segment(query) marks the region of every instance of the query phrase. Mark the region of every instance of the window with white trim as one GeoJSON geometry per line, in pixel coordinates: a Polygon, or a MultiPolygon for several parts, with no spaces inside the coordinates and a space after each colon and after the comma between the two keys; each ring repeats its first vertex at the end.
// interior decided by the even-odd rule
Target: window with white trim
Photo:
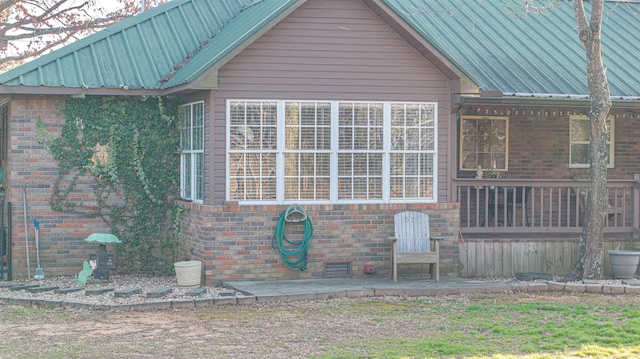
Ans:
{"type": "Polygon", "coordinates": [[[391,111],[390,187],[392,199],[407,198],[434,198],[435,158],[433,154],[436,147],[435,126],[436,118],[434,105],[410,104],[391,104],[391,111]]]}
{"type": "MultiPolygon", "coordinates": [[[[590,151],[589,147],[590,143],[590,135],[591,123],[588,116],[580,115],[570,116],[570,168],[590,168],[590,151]]],[[[607,139],[609,147],[608,162],[608,168],[614,168],[614,119],[608,116],[607,121],[608,130],[607,133],[607,139]]]]}
{"type": "Polygon", "coordinates": [[[436,201],[437,115],[437,104],[429,103],[278,101],[259,101],[231,100],[227,103],[227,199],[248,202],[297,203],[308,202],[327,203],[436,201]]]}
{"type": "Polygon", "coordinates": [[[382,168],[384,149],[383,143],[384,121],[382,103],[340,103],[338,125],[339,129],[338,158],[338,198],[347,200],[370,199],[382,199],[382,184],[383,172],[382,168]]]}
{"type": "Polygon", "coordinates": [[[181,182],[181,197],[188,200],[199,201],[203,201],[204,183],[204,102],[197,102],[184,105],[181,108],[182,119],[181,138],[181,168],[180,172],[181,182]]]}
{"type": "Polygon", "coordinates": [[[285,105],[284,178],[285,200],[330,200],[330,166],[331,144],[331,104],[324,102],[286,102],[285,105]]]}

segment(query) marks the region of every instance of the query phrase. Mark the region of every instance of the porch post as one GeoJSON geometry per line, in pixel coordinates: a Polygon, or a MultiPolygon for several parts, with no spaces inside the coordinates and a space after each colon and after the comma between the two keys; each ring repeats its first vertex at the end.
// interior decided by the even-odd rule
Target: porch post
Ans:
{"type": "Polygon", "coordinates": [[[635,182],[632,188],[632,223],[633,229],[632,236],[634,240],[640,238],[640,174],[635,174],[634,177],[635,182]]]}

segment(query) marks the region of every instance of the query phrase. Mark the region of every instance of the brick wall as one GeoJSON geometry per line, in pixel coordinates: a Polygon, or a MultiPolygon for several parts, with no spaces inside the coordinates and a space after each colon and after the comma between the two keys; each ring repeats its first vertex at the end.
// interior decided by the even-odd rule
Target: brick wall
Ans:
{"type": "MultiPolygon", "coordinates": [[[[550,107],[500,106],[478,106],[463,109],[462,113],[470,115],[509,116],[509,164],[508,177],[514,179],[588,179],[589,173],[587,168],[569,168],[569,123],[571,115],[587,115],[588,107],[550,107]]],[[[640,112],[612,108],[611,114],[615,119],[615,166],[608,171],[608,179],[631,179],[634,174],[640,173],[640,162],[637,157],[640,150],[640,128],[637,124],[640,119],[640,112]]],[[[458,178],[467,178],[476,176],[475,171],[458,171],[458,178]]]]}
{"type": "MultiPolygon", "coordinates": [[[[52,211],[50,205],[51,195],[58,176],[58,165],[43,145],[38,143],[35,133],[37,119],[41,119],[53,139],[58,137],[64,122],[64,116],[58,109],[63,103],[62,99],[29,96],[25,97],[18,96],[13,98],[10,105],[9,160],[3,164],[6,173],[5,184],[6,193],[4,201],[12,203],[12,261],[14,280],[28,277],[25,237],[24,195],[26,191],[26,216],[30,270],[33,277],[37,263],[33,219],[37,218],[40,223],[39,237],[41,265],[46,276],[72,275],[82,269],[82,263],[90,253],[96,253],[97,245],[85,243],[84,239],[91,233],[108,231],[102,220],[78,214],[65,213],[52,211]]],[[[89,199],[95,197],[89,181],[79,178],[79,184],[72,198],[78,205],[91,205],[89,199]]]]}
{"type": "MultiPolygon", "coordinates": [[[[183,222],[184,242],[182,254],[188,258],[202,260],[205,268],[205,279],[208,284],[217,284],[222,281],[239,280],[269,280],[323,278],[325,262],[352,262],[352,277],[368,277],[363,272],[364,264],[372,264],[376,267],[373,277],[386,277],[390,276],[391,256],[391,244],[387,239],[393,235],[393,217],[398,211],[413,210],[421,211],[430,215],[431,230],[434,235],[446,237],[441,243],[441,275],[456,276],[459,262],[458,255],[459,208],[457,203],[434,204],[352,205],[313,205],[303,206],[314,224],[314,233],[309,246],[308,269],[303,272],[286,269],[277,249],[271,250],[273,234],[279,218],[288,206],[263,205],[239,205],[233,201],[221,206],[209,206],[190,203],[183,222]]],[[[287,237],[292,240],[302,240],[304,231],[302,224],[288,223],[286,229],[287,237]]],[[[400,268],[400,276],[424,275],[425,268],[408,267],[400,268]]]]}

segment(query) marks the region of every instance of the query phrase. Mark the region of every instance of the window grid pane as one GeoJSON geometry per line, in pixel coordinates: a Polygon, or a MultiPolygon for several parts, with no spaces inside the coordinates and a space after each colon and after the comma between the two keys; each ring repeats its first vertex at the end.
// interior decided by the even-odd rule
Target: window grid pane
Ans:
{"type": "Polygon", "coordinates": [[[339,185],[338,192],[339,199],[378,199],[382,198],[382,154],[352,153],[340,153],[338,157],[339,176],[338,181],[339,185]]]}
{"type": "Polygon", "coordinates": [[[203,140],[204,124],[203,120],[204,116],[203,103],[193,104],[192,136],[193,136],[191,143],[192,149],[197,151],[203,150],[203,140]]]}
{"type": "Polygon", "coordinates": [[[194,156],[194,164],[195,170],[194,172],[196,176],[195,179],[195,193],[194,198],[199,199],[203,199],[204,189],[204,157],[203,153],[194,153],[193,158],[194,156]]]}
{"type": "Polygon", "coordinates": [[[461,120],[460,139],[461,143],[460,160],[460,169],[477,171],[479,167],[488,171],[506,171],[508,163],[507,161],[508,145],[508,117],[470,116],[464,116],[461,120]]]}
{"type": "Polygon", "coordinates": [[[286,105],[285,123],[286,131],[285,150],[330,150],[331,146],[331,103],[308,103],[287,102],[286,105]]]}
{"type": "Polygon", "coordinates": [[[339,108],[339,150],[383,150],[383,103],[340,103],[339,108]]]}
{"type": "Polygon", "coordinates": [[[391,187],[391,198],[433,198],[433,154],[391,154],[392,159],[391,162],[392,170],[390,179],[391,187]]]}
{"type": "Polygon", "coordinates": [[[181,150],[191,150],[191,110],[190,106],[186,106],[181,109],[182,118],[181,141],[181,150]]]}
{"type": "Polygon", "coordinates": [[[192,166],[191,159],[191,154],[182,154],[182,165],[183,167],[181,172],[182,178],[181,182],[182,184],[181,194],[183,198],[191,198],[191,183],[192,177],[191,164],[192,166]]]}
{"type": "Polygon", "coordinates": [[[329,200],[330,190],[330,154],[326,153],[304,153],[290,152],[285,154],[285,200],[329,200]]]}
{"type": "MultiPolygon", "coordinates": [[[[570,150],[569,161],[571,167],[586,168],[590,167],[590,152],[589,148],[590,142],[590,133],[591,123],[589,117],[583,115],[579,116],[570,116],[570,150]]],[[[609,131],[607,134],[607,142],[609,146],[609,152],[607,158],[608,167],[613,167],[614,149],[612,137],[614,130],[614,121],[610,116],[607,120],[607,124],[609,131]]]]}
{"type": "Polygon", "coordinates": [[[230,106],[230,125],[229,130],[230,138],[229,142],[231,150],[232,149],[277,150],[277,104],[274,102],[232,102],[230,106]]]}
{"type": "Polygon", "coordinates": [[[235,153],[230,156],[230,168],[229,181],[231,198],[235,200],[250,200],[267,199],[271,200],[275,199],[275,154],[246,153],[248,154],[235,153]]]}

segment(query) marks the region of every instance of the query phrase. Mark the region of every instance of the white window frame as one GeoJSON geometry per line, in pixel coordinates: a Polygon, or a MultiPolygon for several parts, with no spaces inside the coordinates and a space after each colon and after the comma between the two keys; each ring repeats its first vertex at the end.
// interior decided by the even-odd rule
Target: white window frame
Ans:
{"type": "Polygon", "coordinates": [[[202,204],[204,195],[204,101],[198,101],[185,104],[181,106],[181,111],[180,154],[180,194],[181,198],[202,204]],[[199,127],[201,132],[199,138],[194,131],[195,108],[199,105],[202,112],[200,113],[201,123],[199,127]],[[191,146],[188,150],[183,148],[183,143],[185,131],[189,132],[191,146]],[[186,120],[184,111],[188,111],[188,120],[189,124],[185,127],[183,122],[186,120]],[[196,138],[200,146],[194,146],[196,138]],[[198,166],[201,166],[201,172],[198,176],[198,166]],[[186,175],[189,170],[189,176],[186,175]],[[200,163],[197,162],[200,158],[200,163]]]}
{"type": "MultiPolygon", "coordinates": [[[[231,99],[226,101],[226,197],[227,201],[237,201],[242,204],[320,204],[343,203],[437,203],[438,182],[438,104],[434,102],[396,102],[374,101],[335,101],[309,100],[305,101],[295,100],[265,100],[231,99]],[[301,199],[285,199],[285,154],[300,150],[286,150],[285,145],[285,109],[287,103],[331,103],[331,148],[329,152],[330,156],[330,195],[328,199],[311,200],[301,199]],[[275,169],[276,173],[276,200],[256,200],[236,198],[232,198],[230,168],[230,159],[233,154],[247,152],[246,150],[231,147],[231,114],[232,104],[242,103],[246,104],[265,103],[273,103],[277,103],[277,144],[275,169]],[[351,199],[340,199],[338,187],[338,155],[350,151],[339,149],[339,105],[350,103],[366,104],[377,103],[383,103],[383,137],[383,150],[368,153],[382,153],[382,198],[365,199],[361,198],[351,199]],[[433,126],[429,126],[429,131],[433,131],[433,149],[417,151],[413,150],[393,151],[391,147],[391,104],[418,105],[432,106],[433,120],[433,126]],[[406,152],[432,156],[432,171],[430,175],[422,175],[422,178],[431,178],[431,198],[426,198],[411,197],[407,198],[391,198],[390,191],[390,158],[392,153],[403,153],[406,152]]],[[[262,152],[258,150],[252,152],[262,152]]]]}
{"type": "Polygon", "coordinates": [[[371,182],[376,180],[379,177],[379,184],[381,188],[381,193],[380,200],[389,201],[384,190],[385,180],[385,163],[388,162],[388,148],[385,149],[384,143],[389,141],[384,138],[385,129],[384,124],[386,121],[384,116],[389,110],[383,102],[363,102],[341,101],[334,107],[335,113],[333,117],[337,119],[333,127],[336,128],[336,140],[332,141],[332,146],[336,155],[335,160],[336,168],[333,174],[334,180],[332,184],[335,191],[334,197],[339,201],[347,202],[362,201],[367,201],[371,200],[372,194],[371,182]],[[358,144],[355,140],[358,135],[366,134],[369,144],[376,128],[382,131],[382,137],[378,140],[382,146],[377,149],[368,148],[359,148],[358,144]],[[367,156],[367,169],[358,174],[353,168],[354,156],[367,156]],[[380,156],[381,174],[377,176],[371,173],[370,163],[370,155],[380,156]],[[366,198],[358,198],[354,192],[354,188],[357,184],[358,180],[365,180],[368,182],[365,189],[366,194],[366,198]],[[351,122],[342,124],[340,122],[340,115],[341,106],[351,109],[353,118],[351,122]],[[358,108],[362,109],[365,105],[367,108],[367,124],[374,122],[372,126],[363,126],[356,113],[358,108]],[[350,143],[351,148],[341,148],[341,144],[348,144],[345,142],[341,142],[341,132],[344,128],[344,134],[350,133],[351,137],[354,141],[350,143]],[[340,155],[353,157],[348,161],[353,165],[343,171],[340,167],[340,155]],[[351,185],[350,198],[342,198],[340,191],[342,183],[351,185]],[[380,123],[376,123],[378,116],[372,116],[371,111],[378,106],[382,106],[382,116],[380,123]],[[347,171],[351,171],[348,175],[347,171]]]}
{"type": "Polygon", "coordinates": [[[331,130],[332,104],[327,101],[284,101],[285,111],[283,122],[285,124],[277,129],[285,128],[285,137],[281,143],[282,154],[285,165],[283,177],[278,175],[277,179],[284,178],[282,186],[283,201],[292,201],[297,203],[301,201],[331,201],[331,175],[332,139],[329,133],[329,147],[322,148],[322,144],[326,144],[325,130],[331,130]],[[286,162],[292,155],[298,158],[298,162],[305,160],[313,161],[313,166],[309,166],[306,170],[313,169],[314,175],[303,176],[300,172],[302,167],[296,168],[297,174],[291,175],[287,174],[286,162]],[[303,107],[307,109],[314,108],[314,117],[315,126],[311,126],[307,117],[303,121],[303,113],[298,113],[298,124],[287,123],[287,109],[289,105],[301,112],[303,107]],[[312,194],[314,198],[302,198],[302,182],[310,182],[314,190],[312,194]],[[287,132],[289,128],[298,134],[296,143],[299,147],[291,147],[287,142],[287,132]],[[329,125],[317,122],[322,120],[318,115],[319,108],[322,115],[329,104],[329,125]],[[284,199],[288,185],[293,185],[298,198],[284,199]],[[324,175],[317,173],[324,167],[320,159],[329,157],[328,173],[324,175]],[[314,136],[305,138],[301,132],[308,132],[314,131],[314,136]],[[325,198],[319,197],[323,191],[327,194],[325,198]],[[322,182],[327,183],[328,187],[323,189],[322,182]],[[303,139],[312,140],[313,143],[307,143],[303,139]],[[319,124],[324,126],[317,126],[319,124]]]}
{"type": "MultiPolygon", "coordinates": [[[[589,117],[585,115],[571,115],[569,119],[569,168],[590,168],[590,163],[572,163],[573,153],[573,145],[589,145],[590,140],[582,141],[573,141],[573,132],[574,130],[571,125],[572,121],[586,121],[590,123],[589,117]]],[[[614,168],[615,162],[615,120],[613,116],[609,116],[607,120],[609,128],[609,137],[608,141],[609,149],[609,162],[607,166],[609,168],[614,168]]]]}

